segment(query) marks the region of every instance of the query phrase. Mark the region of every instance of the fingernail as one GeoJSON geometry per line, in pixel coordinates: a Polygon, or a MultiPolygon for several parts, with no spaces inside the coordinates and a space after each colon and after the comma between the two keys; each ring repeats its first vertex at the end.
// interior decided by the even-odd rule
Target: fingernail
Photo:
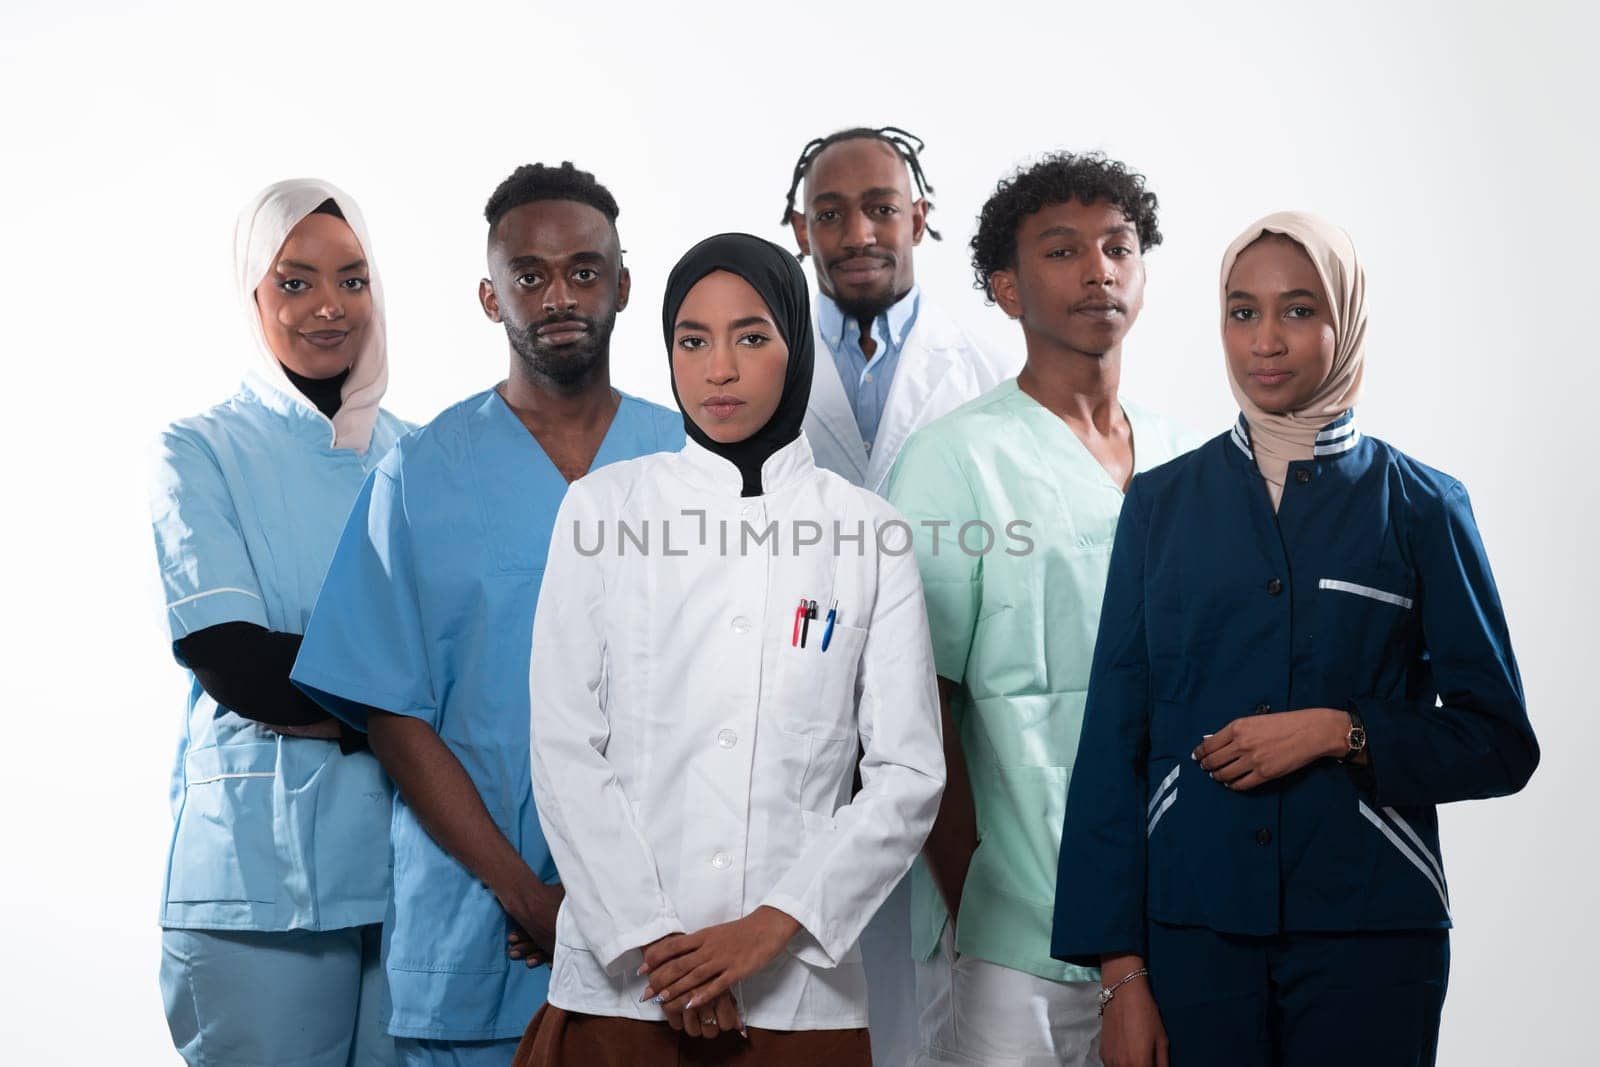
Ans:
{"type": "Polygon", "coordinates": [[[685,1012],[686,1011],[692,1010],[695,1004],[695,1001],[691,999],[685,1003],[684,1008],[685,1012]]]}
{"type": "Polygon", "coordinates": [[[648,970],[648,965],[642,964],[636,972],[637,975],[642,976],[646,974],[648,970]]]}
{"type": "Polygon", "coordinates": [[[664,1004],[665,997],[664,994],[658,994],[652,998],[651,1003],[658,1005],[664,1004]]]}
{"type": "Polygon", "coordinates": [[[639,998],[641,1003],[648,1001],[653,996],[653,991],[647,987],[639,998]]]}
{"type": "Polygon", "coordinates": [[[749,1040],[749,1035],[746,1029],[741,1028],[739,1031],[741,1037],[746,1040],[749,1040]]]}

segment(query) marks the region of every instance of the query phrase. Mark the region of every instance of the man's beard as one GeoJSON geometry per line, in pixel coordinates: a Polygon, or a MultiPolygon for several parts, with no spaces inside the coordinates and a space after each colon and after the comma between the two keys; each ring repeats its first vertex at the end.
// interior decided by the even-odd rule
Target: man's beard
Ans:
{"type": "Polygon", "coordinates": [[[505,326],[510,345],[525,369],[537,376],[548,380],[559,388],[571,388],[584,383],[607,358],[617,311],[612,310],[600,319],[591,319],[577,314],[557,315],[520,327],[508,321],[505,326]],[[560,322],[578,322],[586,325],[587,335],[578,341],[560,345],[548,345],[537,335],[540,328],[560,322]]]}
{"type": "Polygon", "coordinates": [[[855,320],[864,325],[868,325],[895,304],[903,294],[896,294],[892,268],[893,262],[885,257],[877,256],[891,266],[890,276],[882,290],[876,293],[847,297],[837,291],[837,285],[830,286],[836,290],[831,296],[835,303],[846,318],[855,320]]]}

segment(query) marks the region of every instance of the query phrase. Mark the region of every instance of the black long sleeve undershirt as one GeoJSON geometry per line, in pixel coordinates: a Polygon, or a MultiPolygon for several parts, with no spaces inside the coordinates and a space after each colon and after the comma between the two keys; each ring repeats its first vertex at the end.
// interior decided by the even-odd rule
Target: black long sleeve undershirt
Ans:
{"type": "MultiPolygon", "coordinates": [[[[199,630],[176,641],[176,651],[205,691],[221,705],[243,717],[272,726],[307,726],[328,720],[328,713],[290,682],[290,673],[302,641],[301,635],[271,631],[252,623],[234,621],[199,630]]],[[[365,735],[341,723],[340,748],[346,753],[367,747],[365,735]]]]}

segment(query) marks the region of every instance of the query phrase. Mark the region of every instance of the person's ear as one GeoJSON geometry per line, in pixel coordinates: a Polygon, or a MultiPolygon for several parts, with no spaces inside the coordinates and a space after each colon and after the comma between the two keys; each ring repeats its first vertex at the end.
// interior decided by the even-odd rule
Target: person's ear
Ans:
{"type": "Polygon", "coordinates": [[[616,308],[619,312],[627,307],[631,288],[631,274],[627,267],[621,267],[617,290],[616,308]]]}
{"type": "Polygon", "coordinates": [[[925,197],[914,202],[911,209],[913,232],[912,245],[920,245],[926,232],[927,226],[927,215],[931,205],[925,197]]]}
{"type": "Polygon", "coordinates": [[[995,271],[991,276],[988,285],[991,296],[995,303],[1012,319],[1020,319],[1024,313],[1017,291],[1017,282],[1015,270],[1009,269],[995,271]]]}
{"type": "Polygon", "coordinates": [[[812,254],[810,245],[808,228],[805,215],[799,211],[791,211],[789,220],[802,259],[812,254]]]}
{"type": "Polygon", "coordinates": [[[480,280],[478,294],[482,308],[486,316],[491,322],[498,323],[503,322],[498,305],[498,298],[491,280],[486,277],[480,280]]]}

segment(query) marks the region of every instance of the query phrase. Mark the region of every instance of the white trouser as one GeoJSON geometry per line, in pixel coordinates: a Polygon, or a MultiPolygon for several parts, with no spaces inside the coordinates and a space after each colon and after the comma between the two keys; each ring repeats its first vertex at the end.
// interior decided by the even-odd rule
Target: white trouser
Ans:
{"type": "Polygon", "coordinates": [[[913,1063],[919,1067],[1100,1067],[1099,1048],[1098,982],[1057,982],[967,956],[954,956],[954,922],[947,922],[939,951],[930,961],[917,964],[917,995],[921,1006],[921,1050],[913,1063]]]}
{"type": "Polygon", "coordinates": [[[860,942],[868,988],[868,1013],[873,1062],[877,1067],[907,1067],[919,1043],[915,968],[912,945],[910,907],[910,879],[907,875],[897,886],[863,932],[860,942]]]}

